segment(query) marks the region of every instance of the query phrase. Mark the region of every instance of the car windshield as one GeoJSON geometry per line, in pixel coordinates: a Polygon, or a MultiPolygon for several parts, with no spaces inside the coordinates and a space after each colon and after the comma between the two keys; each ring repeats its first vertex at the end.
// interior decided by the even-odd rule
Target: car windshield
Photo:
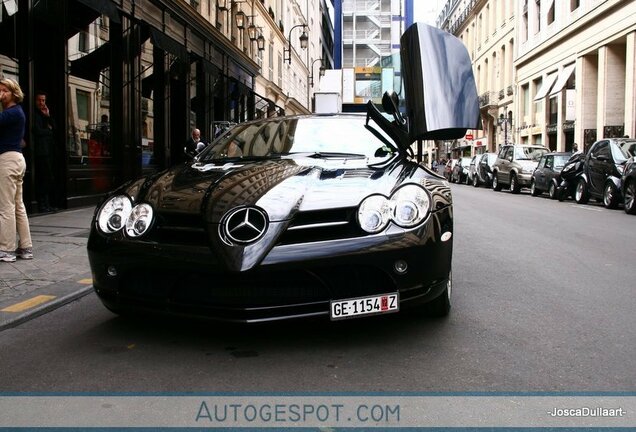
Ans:
{"type": "Polygon", "coordinates": [[[377,158],[393,154],[396,150],[392,141],[378,126],[372,123],[368,125],[375,130],[378,136],[365,127],[365,117],[352,117],[310,117],[273,119],[237,125],[220,137],[200,155],[199,162],[212,162],[233,159],[264,159],[292,155],[307,155],[314,157],[377,158]]]}
{"type": "Polygon", "coordinates": [[[619,149],[620,154],[614,155],[615,160],[619,161],[618,160],[617,156],[619,156],[621,160],[625,160],[632,157],[636,157],[636,141],[631,140],[629,141],[624,141],[619,143],[619,149]]]}
{"type": "Polygon", "coordinates": [[[538,161],[542,155],[548,152],[547,148],[541,147],[515,147],[515,153],[514,160],[531,160],[538,161]]]}
{"type": "Polygon", "coordinates": [[[554,160],[554,168],[557,169],[562,169],[567,161],[569,160],[569,155],[555,155],[554,160]]]}

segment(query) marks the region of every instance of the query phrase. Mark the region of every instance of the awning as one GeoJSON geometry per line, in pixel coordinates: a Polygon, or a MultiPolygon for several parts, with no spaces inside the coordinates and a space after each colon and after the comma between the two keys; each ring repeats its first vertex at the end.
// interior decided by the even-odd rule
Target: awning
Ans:
{"type": "Polygon", "coordinates": [[[549,75],[545,78],[541,87],[537,93],[533,101],[537,101],[542,99],[546,97],[549,91],[557,77],[558,74],[556,72],[550,75],[549,75]]]}
{"type": "Polygon", "coordinates": [[[563,90],[568,80],[572,74],[575,68],[575,63],[567,66],[561,71],[557,80],[550,93],[550,95],[556,94],[563,90]]]}
{"type": "Polygon", "coordinates": [[[116,5],[109,0],[76,0],[79,2],[104,15],[108,16],[110,20],[117,23],[121,22],[119,11],[116,5]]]}
{"type": "Polygon", "coordinates": [[[70,74],[74,76],[86,79],[95,82],[99,81],[99,77],[102,70],[108,68],[111,63],[111,46],[110,42],[107,42],[85,56],[84,56],[71,62],[70,74]]]}
{"type": "Polygon", "coordinates": [[[158,30],[154,28],[150,28],[150,34],[153,45],[161,49],[174,55],[180,59],[184,63],[189,64],[189,59],[188,52],[185,46],[158,30]]]}

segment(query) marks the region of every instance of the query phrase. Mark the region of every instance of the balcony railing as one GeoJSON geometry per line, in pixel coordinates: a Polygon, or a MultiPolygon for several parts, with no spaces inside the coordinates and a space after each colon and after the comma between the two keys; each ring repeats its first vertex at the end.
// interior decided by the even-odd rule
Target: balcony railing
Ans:
{"type": "Polygon", "coordinates": [[[480,108],[497,105],[497,98],[498,94],[492,91],[488,91],[483,93],[479,96],[479,104],[480,108]]]}

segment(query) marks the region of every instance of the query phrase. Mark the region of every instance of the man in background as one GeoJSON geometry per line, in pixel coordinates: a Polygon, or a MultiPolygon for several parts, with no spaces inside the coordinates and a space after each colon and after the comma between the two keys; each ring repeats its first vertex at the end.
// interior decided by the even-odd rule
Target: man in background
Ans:
{"type": "Polygon", "coordinates": [[[35,116],[33,124],[34,146],[33,151],[35,159],[35,172],[36,194],[40,212],[50,212],[58,210],[52,204],[52,188],[55,183],[55,178],[53,169],[56,150],[55,145],[55,124],[47,105],[47,95],[43,92],[37,92],[35,96],[35,116]]]}

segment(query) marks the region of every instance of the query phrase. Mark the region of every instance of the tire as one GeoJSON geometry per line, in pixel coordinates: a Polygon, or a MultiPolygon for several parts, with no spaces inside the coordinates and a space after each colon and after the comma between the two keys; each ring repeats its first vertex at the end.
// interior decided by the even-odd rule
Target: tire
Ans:
{"type": "Polygon", "coordinates": [[[606,208],[610,209],[614,209],[618,207],[619,201],[619,195],[617,190],[613,183],[609,182],[604,186],[603,199],[603,203],[606,208]]]}
{"type": "Polygon", "coordinates": [[[549,187],[548,192],[549,197],[553,200],[557,199],[557,195],[558,193],[556,184],[552,182],[549,187]]]}
{"type": "Polygon", "coordinates": [[[440,295],[430,302],[424,305],[426,314],[431,317],[439,318],[448,316],[451,308],[452,280],[452,271],[448,277],[447,285],[443,292],[440,295]]]}
{"type": "Polygon", "coordinates": [[[628,214],[636,214],[636,181],[632,180],[627,182],[624,188],[624,211],[628,214]]]}
{"type": "Polygon", "coordinates": [[[579,204],[585,204],[589,201],[589,196],[586,185],[585,180],[581,178],[577,183],[575,193],[575,201],[579,204]]]}
{"type": "Polygon", "coordinates": [[[502,186],[499,182],[498,177],[498,173],[496,172],[493,173],[492,187],[494,191],[501,191],[502,187],[502,186]]]}
{"type": "Polygon", "coordinates": [[[519,186],[517,178],[515,174],[511,174],[510,177],[510,183],[509,188],[511,193],[516,194],[520,193],[520,186],[519,186]]]}
{"type": "Polygon", "coordinates": [[[472,183],[473,187],[479,187],[479,181],[477,176],[475,175],[474,174],[472,183]]]}
{"type": "Polygon", "coordinates": [[[531,196],[535,197],[539,195],[540,193],[540,191],[536,189],[536,184],[534,180],[533,181],[532,179],[530,188],[531,196]]]}

